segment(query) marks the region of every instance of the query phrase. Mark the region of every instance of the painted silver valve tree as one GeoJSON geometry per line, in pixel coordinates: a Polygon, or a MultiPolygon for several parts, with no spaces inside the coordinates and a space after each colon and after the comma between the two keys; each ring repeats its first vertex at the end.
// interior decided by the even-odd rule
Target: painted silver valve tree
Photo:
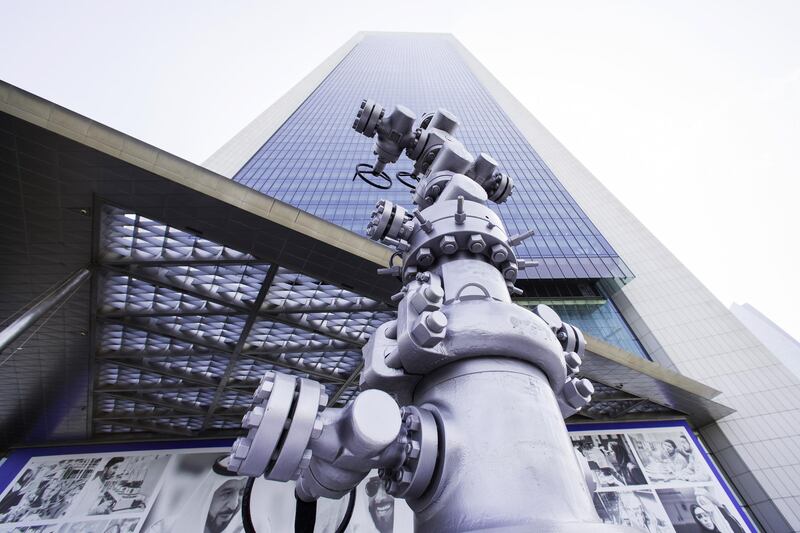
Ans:
{"type": "Polygon", "coordinates": [[[445,109],[426,116],[415,126],[416,115],[400,105],[386,116],[383,106],[364,100],[352,128],[369,138],[376,137],[374,175],[380,175],[386,165],[397,161],[403,151],[414,163],[413,212],[385,200],[378,203],[367,228],[368,237],[394,247],[401,262],[382,271],[400,277],[404,288],[393,298],[398,306],[397,319],[379,326],[363,350],[364,368],[360,383],[361,393],[347,407],[323,409],[327,399],[319,382],[269,372],[255,393],[253,406],[242,421],[249,434],[235,441],[227,468],[240,474],[296,482],[296,495],[303,501],[344,496],[376,467],[389,494],[406,500],[415,514],[415,529],[420,532],[505,531],[604,532],[633,530],[599,522],[590,494],[591,474],[572,449],[563,419],[589,403],[593,388],[589,380],[576,378],[585,342],[581,333],[543,304],[531,312],[511,302],[519,269],[535,266],[516,257],[514,247],[533,233],[508,236],[498,215],[486,203],[502,203],[513,193],[512,179],[497,170],[498,164],[486,153],[475,157],[453,136],[459,121],[445,109]]]}

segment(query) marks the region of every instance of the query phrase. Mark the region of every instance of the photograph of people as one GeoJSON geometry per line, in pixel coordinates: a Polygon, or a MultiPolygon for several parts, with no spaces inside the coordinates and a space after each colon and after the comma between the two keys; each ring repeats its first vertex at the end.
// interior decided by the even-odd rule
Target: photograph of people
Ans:
{"type": "Polygon", "coordinates": [[[387,493],[382,481],[379,477],[375,476],[368,479],[365,488],[365,492],[368,499],[368,507],[370,516],[375,527],[380,533],[390,533],[393,531],[394,517],[394,498],[387,493]]]}
{"type": "MultiPolygon", "coordinates": [[[[395,530],[394,526],[396,510],[394,498],[387,493],[381,480],[377,475],[377,471],[372,471],[358,486],[356,492],[356,501],[353,514],[347,531],[354,533],[391,533],[395,530]]],[[[319,527],[315,527],[315,532],[333,531],[343,515],[342,511],[334,514],[337,523],[327,522],[329,529],[319,527]]],[[[346,506],[349,496],[342,498],[339,504],[341,511],[346,506]]]]}
{"type": "MultiPolygon", "coordinates": [[[[29,485],[34,477],[34,471],[28,467],[19,477],[10,490],[0,501],[0,518],[3,517],[14,507],[18,505],[22,500],[29,485]]],[[[0,521],[6,521],[1,518],[0,521]]]]}
{"type": "Polygon", "coordinates": [[[247,477],[220,476],[209,469],[195,486],[193,492],[180,500],[180,506],[171,513],[150,524],[150,519],[141,530],[145,533],[240,533],[244,531],[240,511],[247,477]]]}
{"type": "Polygon", "coordinates": [[[709,531],[724,533],[744,533],[749,531],[735,507],[726,495],[716,486],[673,489],[660,489],[656,491],[664,507],[673,526],[678,533],[703,533],[709,531]]]}
{"type": "Polygon", "coordinates": [[[648,533],[670,533],[674,531],[665,512],[654,495],[651,491],[634,491],[630,492],[596,492],[595,505],[603,522],[631,526],[648,533]]]}
{"type": "Polygon", "coordinates": [[[119,513],[141,512],[145,510],[157,486],[169,457],[168,455],[143,455],[115,456],[103,459],[102,465],[90,479],[75,504],[72,515],[105,515],[119,513]]]}
{"type": "Polygon", "coordinates": [[[28,522],[37,519],[53,519],[65,516],[74,498],[78,495],[99,462],[99,459],[81,459],[48,460],[40,461],[32,460],[19,476],[10,489],[0,500],[5,509],[0,516],[0,523],[28,522]]]}
{"type": "Polygon", "coordinates": [[[706,482],[711,480],[711,473],[695,446],[687,435],[681,430],[664,432],[657,432],[645,434],[631,434],[629,437],[635,451],[642,463],[645,475],[651,483],[661,483],[678,481],[697,482],[706,482]]]}
{"type": "Polygon", "coordinates": [[[137,517],[132,519],[100,520],[75,522],[63,525],[58,529],[58,533],[134,533],[140,520],[137,517]]]}
{"type": "Polygon", "coordinates": [[[586,459],[599,487],[609,487],[647,484],[646,481],[623,435],[618,434],[572,436],[572,442],[577,451],[586,459]]]}

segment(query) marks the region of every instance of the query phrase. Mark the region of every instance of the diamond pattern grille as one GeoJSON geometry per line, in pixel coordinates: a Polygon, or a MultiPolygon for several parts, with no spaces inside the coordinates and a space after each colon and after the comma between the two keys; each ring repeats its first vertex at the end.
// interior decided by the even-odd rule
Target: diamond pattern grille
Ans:
{"type": "Polygon", "coordinates": [[[102,207],[98,248],[99,277],[97,282],[93,424],[95,433],[160,433],[185,436],[237,431],[254,389],[265,372],[272,370],[320,380],[339,405],[349,401],[356,393],[362,358],[360,349],[378,325],[394,317],[393,311],[382,303],[337,286],[267,262],[180,229],[110,206],[102,207]]]}

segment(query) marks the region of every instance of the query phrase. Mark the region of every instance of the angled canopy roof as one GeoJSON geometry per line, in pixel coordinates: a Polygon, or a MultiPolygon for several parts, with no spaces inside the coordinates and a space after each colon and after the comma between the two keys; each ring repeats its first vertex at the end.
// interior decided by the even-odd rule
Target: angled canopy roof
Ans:
{"type": "MultiPolygon", "coordinates": [[[[3,258],[0,268],[0,319],[4,326],[32,302],[79,269],[90,267],[93,276],[0,355],[0,438],[4,444],[40,443],[54,440],[175,435],[195,437],[235,434],[252,392],[265,371],[274,370],[312,377],[325,384],[332,404],[345,402],[355,394],[363,345],[376,326],[394,316],[389,296],[398,290],[398,280],[376,275],[376,268],[388,263],[390,252],[382,246],[6,84],[0,83],[0,166],[4,208],[1,212],[3,258]]],[[[591,339],[584,374],[598,383],[597,401],[582,416],[594,418],[687,416],[700,426],[731,411],[711,400],[717,391],[591,339]]]]}

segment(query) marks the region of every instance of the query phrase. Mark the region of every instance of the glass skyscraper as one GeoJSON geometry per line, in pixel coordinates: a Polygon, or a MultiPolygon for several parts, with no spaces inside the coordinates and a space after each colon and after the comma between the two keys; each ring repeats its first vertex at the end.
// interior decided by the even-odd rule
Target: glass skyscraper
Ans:
{"type": "MultiPolygon", "coordinates": [[[[389,191],[377,189],[354,177],[356,165],[373,160],[370,141],[354,133],[350,126],[361,99],[371,98],[387,106],[404,105],[420,114],[445,107],[461,120],[457,135],[472,153],[487,152],[501,164],[501,170],[513,177],[516,189],[508,202],[494,207],[502,217],[511,235],[533,229],[536,233],[516,249],[520,257],[539,260],[539,267],[520,271],[520,278],[563,280],[560,297],[546,299],[559,311],[590,334],[646,359],[646,352],[611,302],[594,286],[597,280],[607,279],[627,280],[632,276],[630,270],[467,65],[447,35],[416,35],[370,34],[354,47],[298,108],[235,174],[232,179],[362,235],[376,201],[386,198],[401,205],[411,205],[409,189],[395,178],[389,191]]],[[[388,169],[391,176],[412,170],[409,160],[403,157],[388,169]]]]}
{"type": "MultiPolygon", "coordinates": [[[[420,115],[443,106],[462,121],[456,134],[472,153],[487,152],[500,162],[501,170],[514,177],[516,188],[511,200],[497,208],[511,234],[534,229],[537,234],[520,248],[521,256],[540,261],[540,267],[524,271],[522,306],[545,302],[593,337],[722,391],[718,398],[737,411],[717,422],[695,428],[738,492],[746,507],[768,531],[800,531],[800,479],[798,467],[800,384],[675,257],[451,35],[362,33],[357,35],[211,157],[204,166],[241,183],[362,235],[375,201],[384,198],[410,206],[409,190],[395,179],[391,191],[376,190],[354,177],[356,164],[373,162],[370,142],[350,129],[361,99],[370,98],[388,107],[403,104],[420,115]]],[[[388,172],[411,170],[402,160],[388,172]]]]}

